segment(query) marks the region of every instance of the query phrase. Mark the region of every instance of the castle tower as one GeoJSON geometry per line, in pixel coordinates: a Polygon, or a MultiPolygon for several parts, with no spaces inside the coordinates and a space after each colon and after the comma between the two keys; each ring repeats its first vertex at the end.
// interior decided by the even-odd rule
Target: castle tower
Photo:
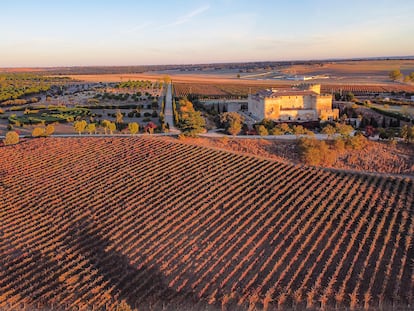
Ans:
{"type": "Polygon", "coordinates": [[[310,84],[309,86],[309,90],[314,92],[320,95],[321,93],[321,85],[319,84],[310,84]]]}
{"type": "Polygon", "coordinates": [[[319,84],[310,84],[304,83],[299,85],[299,89],[304,90],[312,91],[320,95],[321,93],[321,85],[319,84]]]}

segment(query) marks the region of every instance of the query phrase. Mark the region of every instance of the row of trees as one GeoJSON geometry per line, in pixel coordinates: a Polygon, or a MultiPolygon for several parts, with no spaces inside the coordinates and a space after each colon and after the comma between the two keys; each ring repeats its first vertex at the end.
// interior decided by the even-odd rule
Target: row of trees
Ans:
{"type": "Polygon", "coordinates": [[[116,85],[115,88],[121,88],[136,89],[140,89],[144,88],[148,89],[155,88],[160,89],[164,86],[162,81],[151,82],[150,80],[128,80],[130,81],[121,82],[116,85]]]}
{"type": "MultiPolygon", "coordinates": [[[[255,124],[255,129],[258,135],[262,136],[273,135],[314,135],[314,133],[301,125],[290,125],[286,123],[278,124],[269,119],[264,119],[259,123],[255,124]]],[[[236,112],[226,112],[219,115],[220,126],[225,129],[226,133],[232,135],[236,135],[240,133],[245,125],[243,125],[244,121],[244,117],[236,112]]],[[[328,123],[322,130],[322,134],[327,134],[329,139],[335,134],[339,134],[343,136],[350,135],[354,129],[352,126],[341,123],[336,123],[332,125],[328,123]]]]}
{"type": "Polygon", "coordinates": [[[262,136],[271,135],[314,135],[313,132],[305,128],[301,125],[290,125],[286,123],[277,124],[269,119],[263,119],[260,123],[255,126],[257,133],[262,136]]]}
{"type": "Polygon", "coordinates": [[[155,102],[158,97],[158,95],[154,97],[150,93],[146,92],[145,93],[146,98],[141,96],[144,95],[140,92],[135,93],[131,95],[132,94],[126,93],[108,93],[106,92],[102,94],[96,94],[92,100],[89,102],[97,104],[99,103],[99,99],[106,100],[113,100],[126,101],[130,99],[136,102],[148,99],[150,100],[154,98],[155,102]]]}
{"type": "Polygon", "coordinates": [[[409,74],[405,76],[404,75],[399,69],[394,69],[396,70],[392,70],[389,74],[389,78],[394,81],[395,81],[414,82],[414,72],[412,72],[409,74]]]}
{"type": "Polygon", "coordinates": [[[54,126],[51,124],[48,125],[43,127],[37,127],[33,129],[32,134],[33,137],[45,137],[49,136],[53,134],[55,130],[54,126]]]}
{"type": "MultiPolygon", "coordinates": [[[[32,137],[45,137],[49,136],[53,134],[55,130],[54,126],[50,124],[44,127],[37,127],[33,129],[32,133],[32,137]]],[[[3,139],[4,145],[13,145],[19,143],[19,134],[15,131],[8,131],[6,134],[4,141],[3,139]]]]}
{"type": "MultiPolygon", "coordinates": [[[[79,135],[87,131],[89,134],[97,134],[97,123],[88,123],[84,120],[74,121],[74,128],[79,135]]],[[[112,122],[108,120],[103,120],[100,124],[104,130],[106,135],[108,132],[112,135],[117,128],[117,122],[112,122]]],[[[132,122],[127,124],[128,131],[133,135],[138,133],[140,129],[140,124],[136,122],[132,122]]],[[[153,133],[153,131],[156,127],[154,127],[150,121],[151,125],[147,125],[144,129],[148,130],[149,133],[153,133]]]]}
{"type": "Polygon", "coordinates": [[[62,77],[49,77],[38,75],[23,73],[4,73],[0,75],[0,102],[4,101],[9,100],[17,99],[23,96],[33,94],[37,94],[43,92],[49,91],[52,85],[60,83],[63,81],[68,80],[68,78],[62,77]]]}

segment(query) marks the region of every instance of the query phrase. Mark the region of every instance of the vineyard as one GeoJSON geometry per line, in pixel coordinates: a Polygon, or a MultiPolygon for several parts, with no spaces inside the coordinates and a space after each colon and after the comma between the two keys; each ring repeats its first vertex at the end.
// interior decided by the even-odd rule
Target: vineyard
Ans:
{"type": "Polygon", "coordinates": [[[340,92],[340,91],[345,92],[351,92],[357,95],[363,95],[375,93],[381,93],[402,92],[414,92],[414,86],[401,84],[402,85],[389,85],[391,84],[383,85],[364,85],[342,84],[322,84],[321,90],[325,93],[340,92]]]}
{"type": "Polygon", "coordinates": [[[250,92],[254,94],[260,90],[273,87],[282,88],[290,88],[291,86],[286,84],[278,85],[256,85],[234,84],[210,84],[188,83],[174,83],[175,96],[180,97],[189,96],[187,95],[191,94],[209,97],[210,96],[218,96],[222,97],[229,96],[241,96],[246,97],[250,92]]]}
{"type": "Polygon", "coordinates": [[[134,309],[145,310],[214,308],[225,310],[260,310],[320,308],[409,309],[414,303],[414,187],[412,179],[327,171],[187,144],[162,138],[136,137],[130,138],[52,138],[27,141],[18,145],[1,148],[0,179],[0,309],[72,309],[115,310],[122,302],[134,309]]]}
{"type": "MultiPolygon", "coordinates": [[[[247,97],[250,91],[253,95],[260,90],[273,87],[279,89],[284,88],[291,88],[290,84],[280,84],[275,83],[266,85],[262,84],[228,84],[224,83],[220,84],[181,83],[174,83],[175,96],[182,97],[192,94],[209,97],[210,96],[242,96],[247,97]]],[[[351,92],[357,95],[365,95],[375,93],[408,92],[414,92],[414,86],[408,85],[365,85],[343,84],[322,84],[321,89],[322,93],[326,93],[328,94],[338,92],[351,92]]]]}

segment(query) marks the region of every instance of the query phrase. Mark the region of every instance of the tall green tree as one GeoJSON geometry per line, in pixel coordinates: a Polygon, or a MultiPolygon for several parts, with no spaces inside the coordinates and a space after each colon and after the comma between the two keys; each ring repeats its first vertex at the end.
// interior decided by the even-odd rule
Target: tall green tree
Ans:
{"type": "Polygon", "coordinates": [[[193,136],[203,132],[205,128],[205,119],[202,117],[201,112],[197,111],[190,111],[183,114],[179,122],[179,126],[184,133],[185,134],[191,136],[193,136]]]}
{"type": "Polygon", "coordinates": [[[220,115],[220,121],[223,126],[228,133],[234,136],[235,135],[239,134],[242,128],[242,125],[244,121],[244,117],[238,113],[236,112],[225,112],[220,115]]]}

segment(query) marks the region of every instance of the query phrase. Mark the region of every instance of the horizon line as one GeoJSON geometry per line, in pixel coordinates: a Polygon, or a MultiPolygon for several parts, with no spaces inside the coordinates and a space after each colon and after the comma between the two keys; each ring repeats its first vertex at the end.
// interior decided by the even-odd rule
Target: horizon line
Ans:
{"type": "Polygon", "coordinates": [[[346,61],[369,60],[409,60],[414,59],[414,55],[405,55],[401,56],[375,56],[359,57],[341,58],[343,57],[335,58],[327,58],[297,59],[275,60],[258,60],[236,61],[205,62],[205,63],[178,63],[150,64],[144,64],[136,65],[138,64],[122,65],[68,65],[46,66],[20,66],[0,67],[0,69],[21,69],[25,68],[30,69],[44,69],[51,68],[49,69],[60,68],[74,68],[78,67],[89,68],[94,68],[99,67],[103,68],[108,67],[137,67],[146,66],[150,67],[163,66],[189,66],[223,64],[250,64],[257,63],[298,62],[310,62],[333,61],[346,61]]]}

